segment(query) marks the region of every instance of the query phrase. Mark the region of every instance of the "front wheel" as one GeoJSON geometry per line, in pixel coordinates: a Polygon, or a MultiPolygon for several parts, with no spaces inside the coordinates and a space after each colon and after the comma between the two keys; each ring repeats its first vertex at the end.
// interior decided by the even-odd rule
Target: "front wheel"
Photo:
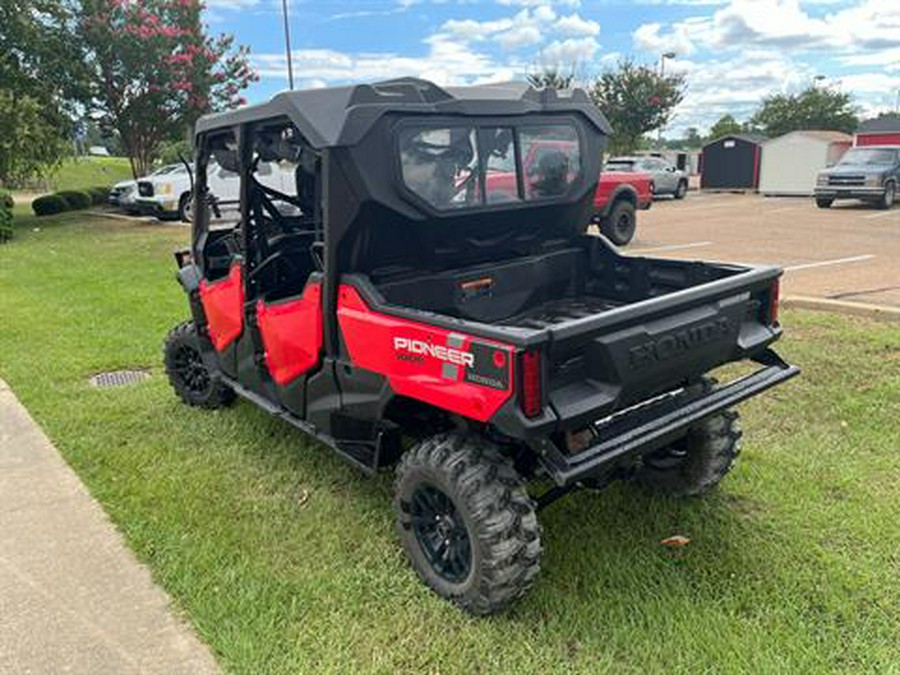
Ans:
{"type": "Polygon", "coordinates": [[[164,343],[164,362],[169,381],[179,398],[189,405],[207,408],[219,408],[229,404],[235,399],[235,393],[221,378],[219,374],[210,370],[203,361],[200,342],[194,322],[190,321],[178,325],[169,332],[164,343]]]}
{"type": "Polygon", "coordinates": [[[834,199],[831,198],[817,197],[815,201],[818,208],[827,209],[831,207],[833,203],[834,199]]]}
{"type": "Polygon", "coordinates": [[[678,185],[674,194],[674,198],[678,200],[684,199],[686,195],[688,190],[688,186],[687,181],[683,180],[678,183],[678,185]]]}
{"type": "MultiPolygon", "coordinates": [[[[643,464],[637,474],[638,481],[650,488],[672,497],[682,497],[700,495],[713,489],[731,469],[740,451],[742,433],[740,428],[738,412],[726,410],[704,419],[691,426],[685,436],[665,447],[643,458],[643,464]]],[[[707,392],[713,381],[705,381],[702,386],[707,392]]]]}
{"type": "Polygon", "coordinates": [[[525,594],[539,573],[541,552],[540,532],[534,505],[511,461],[502,455],[496,447],[477,437],[442,434],[425,440],[413,447],[404,455],[397,469],[394,500],[399,538],[411,564],[423,581],[441,597],[452,601],[470,614],[485,615],[500,611],[525,594]]]}
{"type": "Polygon", "coordinates": [[[619,246],[627,245],[633,239],[636,229],[636,211],[634,206],[630,201],[620,200],[615,203],[610,213],[601,221],[600,228],[601,232],[615,244],[619,246]]]}
{"type": "Polygon", "coordinates": [[[178,218],[185,223],[190,223],[192,218],[192,197],[190,193],[184,193],[180,198],[178,208],[178,218]]]}
{"type": "Polygon", "coordinates": [[[896,188],[894,182],[888,182],[885,186],[885,192],[877,204],[878,208],[883,209],[890,209],[894,203],[896,195],[896,188]]]}

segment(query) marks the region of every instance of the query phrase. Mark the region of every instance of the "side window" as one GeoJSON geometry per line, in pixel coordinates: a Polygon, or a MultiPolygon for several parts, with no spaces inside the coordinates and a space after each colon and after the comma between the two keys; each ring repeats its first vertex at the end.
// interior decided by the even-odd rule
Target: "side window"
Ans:
{"type": "Polygon", "coordinates": [[[240,215],[239,201],[240,189],[240,180],[237,172],[238,164],[237,142],[233,132],[224,130],[210,139],[206,173],[206,212],[211,229],[231,229],[239,221],[240,215]]]}
{"type": "Polygon", "coordinates": [[[521,127],[520,132],[520,143],[526,182],[526,199],[531,200],[561,196],[565,194],[581,173],[580,145],[576,129],[570,124],[521,127]]]}
{"type": "Polygon", "coordinates": [[[403,181],[409,189],[437,209],[444,210],[480,205],[481,201],[477,176],[478,159],[475,129],[467,127],[446,127],[425,129],[417,128],[403,130],[400,135],[400,153],[403,181]]]}

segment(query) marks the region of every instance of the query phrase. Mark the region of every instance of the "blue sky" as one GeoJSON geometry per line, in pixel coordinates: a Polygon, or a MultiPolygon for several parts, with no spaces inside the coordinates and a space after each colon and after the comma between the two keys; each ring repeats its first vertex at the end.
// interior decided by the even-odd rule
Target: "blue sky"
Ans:
{"type": "MultiPolygon", "coordinates": [[[[289,0],[295,77],[298,88],[377,80],[406,75],[425,77],[441,84],[477,83],[518,79],[543,65],[576,64],[577,77],[584,82],[625,56],[647,63],[658,63],[660,53],[674,51],[677,58],[666,62],[666,68],[687,74],[688,92],[666,134],[679,137],[689,125],[706,129],[725,112],[744,120],[768,92],[801,90],[822,75],[817,84],[851,92],[864,115],[894,108],[900,88],[900,0],[639,0],[635,2],[603,0],[289,0]]],[[[206,18],[212,32],[230,32],[252,49],[252,60],[262,78],[246,96],[252,102],[262,101],[287,86],[280,0],[207,0],[206,18]]]]}

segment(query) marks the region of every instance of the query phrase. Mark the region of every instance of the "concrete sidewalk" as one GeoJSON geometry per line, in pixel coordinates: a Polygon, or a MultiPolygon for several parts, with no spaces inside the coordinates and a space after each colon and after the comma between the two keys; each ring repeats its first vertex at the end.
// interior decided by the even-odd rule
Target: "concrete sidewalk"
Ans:
{"type": "Polygon", "coordinates": [[[167,595],[152,582],[149,571],[136,561],[109,520],[5,383],[0,379],[0,674],[15,673],[192,673],[218,673],[218,668],[206,646],[169,611],[167,595]]]}

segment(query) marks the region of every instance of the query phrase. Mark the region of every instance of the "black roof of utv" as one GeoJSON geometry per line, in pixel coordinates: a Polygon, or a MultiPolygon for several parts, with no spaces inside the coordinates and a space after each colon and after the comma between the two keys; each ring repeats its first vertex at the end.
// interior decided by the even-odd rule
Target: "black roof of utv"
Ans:
{"type": "Polygon", "coordinates": [[[196,134],[256,121],[286,116],[293,121],[311,146],[317,149],[353,145],[386,113],[486,115],[521,115],[530,113],[571,112],[582,113],[603,136],[611,134],[608,122],[582,89],[559,91],[549,89],[537,90],[525,83],[514,82],[499,84],[442,88],[430,82],[415,78],[403,78],[378,83],[295,91],[279,93],[268,102],[227,112],[208,115],[201,118],[196,125],[196,134]]]}

